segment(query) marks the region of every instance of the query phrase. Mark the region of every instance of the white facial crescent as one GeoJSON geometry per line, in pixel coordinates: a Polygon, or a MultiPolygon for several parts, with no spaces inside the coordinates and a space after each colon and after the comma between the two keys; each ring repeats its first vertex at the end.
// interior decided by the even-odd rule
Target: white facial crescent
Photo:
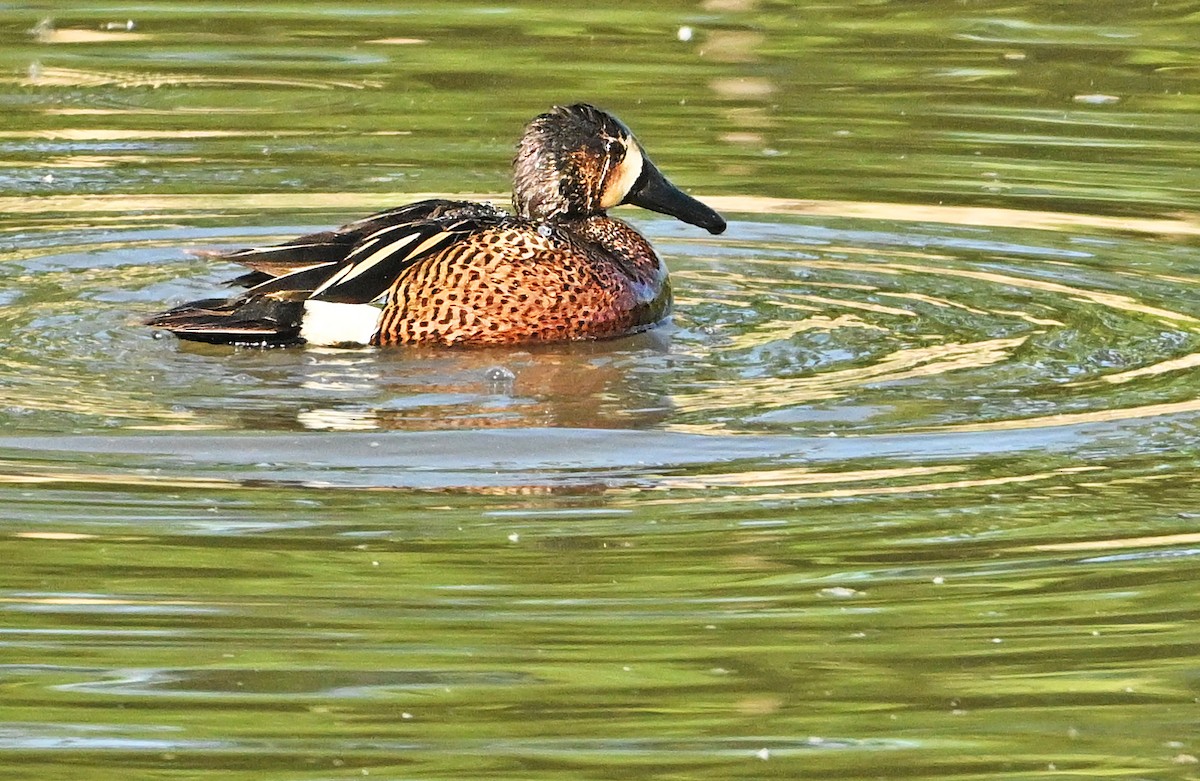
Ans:
{"type": "Polygon", "coordinates": [[[602,194],[600,205],[603,209],[611,208],[621,203],[626,197],[641,175],[643,167],[643,156],[637,141],[629,140],[626,155],[610,178],[610,182],[602,194]]]}

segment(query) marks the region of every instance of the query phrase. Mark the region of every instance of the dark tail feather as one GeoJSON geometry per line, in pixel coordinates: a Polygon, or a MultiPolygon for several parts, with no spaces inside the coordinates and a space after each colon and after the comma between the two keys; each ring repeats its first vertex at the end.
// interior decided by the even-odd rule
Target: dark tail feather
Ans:
{"type": "Polygon", "coordinates": [[[338,237],[328,231],[301,237],[281,245],[243,249],[221,255],[221,259],[238,263],[257,271],[261,271],[273,276],[280,276],[313,265],[341,261],[354,246],[350,237],[338,237]]]}
{"type": "Polygon", "coordinates": [[[249,288],[277,278],[267,273],[260,271],[252,271],[240,275],[221,283],[228,287],[240,287],[249,288]]]}
{"type": "Polygon", "coordinates": [[[301,343],[300,331],[304,308],[303,301],[283,301],[270,298],[253,297],[246,299],[208,299],[191,302],[159,314],[146,321],[147,325],[166,329],[182,339],[218,344],[281,346],[301,343]]]}

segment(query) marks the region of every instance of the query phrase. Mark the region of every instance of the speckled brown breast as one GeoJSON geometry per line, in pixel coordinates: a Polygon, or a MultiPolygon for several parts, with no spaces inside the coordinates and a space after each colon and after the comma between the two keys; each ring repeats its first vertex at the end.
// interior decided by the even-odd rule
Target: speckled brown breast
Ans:
{"type": "Polygon", "coordinates": [[[670,312],[671,296],[666,268],[643,236],[621,221],[601,215],[557,224],[552,231],[523,222],[487,228],[467,236],[450,247],[415,264],[398,278],[390,291],[375,343],[380,345],[414,343],[491,344],[607,338],[640,331],[662,320],[670,312]]]}

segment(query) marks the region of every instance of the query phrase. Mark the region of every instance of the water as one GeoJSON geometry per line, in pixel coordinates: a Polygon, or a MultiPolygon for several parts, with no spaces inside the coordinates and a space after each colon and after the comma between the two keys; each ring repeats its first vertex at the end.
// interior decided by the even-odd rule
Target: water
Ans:
{"type": "Polygon", "coordinates": [[[1198,613],[1200,338],[1196,20],[1191,4],[772,4],[712,0],[699,6],[273,4],[268,6],[79,3],[46,23],[44,9],[0,6],[0,555],[0,767],[9,779],[690,778],[1197,778],[1198,613]],[[620,213],[647,233],[671,265],[678,309],[670,326],[615,342],[481,350],[232,350],[154,337],[138,320],[173,303],[209,294],[234,269],[190,253],[293,236],[430,194],[505,198],[511,148],[523,122],[552,103],[585,98],[612,109],[634,128],[663,171],[732,218],[720,238],[633,208],[620,213]]]}

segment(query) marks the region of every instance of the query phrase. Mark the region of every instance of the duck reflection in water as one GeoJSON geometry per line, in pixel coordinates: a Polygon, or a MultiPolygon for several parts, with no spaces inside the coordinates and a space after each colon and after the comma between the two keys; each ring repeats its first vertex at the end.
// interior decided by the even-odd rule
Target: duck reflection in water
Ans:
{"type": "MultiPolygon", "coordinates": [[[[227,399],[214,400],[250,428],[283,432],[303,430],[360,431],[540,428],[637,430],[659,426],[673,414],[668,356],[676,328],[670,325],[617,341],[590,341],[538,344],[514,348],[458,350],[358,350],[274,351],[238,361],[237,371],[247,389],[231,408],[227,399]],[[263,389],[289,388],[285,398],[263,389]]],[[[226,349],[196,343],[188,352],[223,357],[226,349]]]]}

